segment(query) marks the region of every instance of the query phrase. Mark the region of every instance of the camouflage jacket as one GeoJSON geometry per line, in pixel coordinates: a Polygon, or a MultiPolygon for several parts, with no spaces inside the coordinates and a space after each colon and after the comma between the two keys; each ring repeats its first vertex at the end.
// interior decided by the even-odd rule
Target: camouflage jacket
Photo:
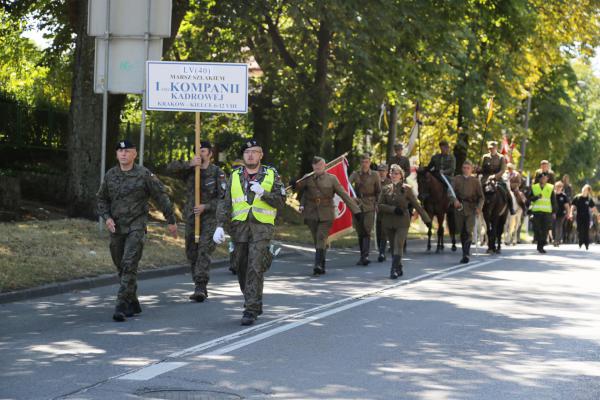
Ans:
{"type": "MultiPolygon", "coordinates": [[[[202,214],[203,218],[215,218],[218,202],[224,197],[227,182],[224,172],[217,166],[210,163],[206,169],[201,169],[201,199],[200,203],[205,205],[205,210],[202,214]]],[[[183,214],[185,218],[194,217],[193,209],[195,202],[195,167],[190,166],[188,162],[180,161],[173,161],[167,167],[167,171],[171,174],[183,180],[186,186],[186,202],[183,214]]]]}
{"type": "Polygon", "coordinates": [[[172,205],[167,195],[165,187],[154,174],[144,167],[135,164],[130,171],[122,171],[119,166],[112,167],[106,174],[97,194],[97,214],[105,219],[112,218],[116,225],[116,233],[127,233],[131,231],[145,229],[148,217],[149,207],[148,200],[153,199],[166,218],[169,224],[177,223],[172,205]]]}
{"type": "MultiPolygon", "coordinates": [[[[236,174],[232,173],[227,183],[224,197],[219,203],[217,209],[217,225],[226,229],[231,236],[234,242],[243,242],[265,240],[272,240],[274,232],[274,226],[269,224],[264,224],[256,220],[251,211],[246,221],[231,221],[232,205],[231,189],[232,183],[232,179],[238,179],[236,174]]],[[[255,193],[250,190],[250,182],[255,181],[262,182],[264,179],[269,169],[274,170],[275,174],[275,180],[271,191],[263,193],[262,200],[280,211],[285,206],[286,196],[285,188],[277,171],[270,167],[261,165],[258,172],[254,177],[250,178],[246,172],[245,166],[240,167],[241,174],[239,179],[241,179],[241,186],[245,194],[247,202],[251,204],[254,199],[255,193]]]]}
{"type": "Polygon", "coordinates": [[[456,160],[453,154],[449,154],[445,155],[440,152],[432,157],[429,166],[430,170],[434,169],[444,175],[448,177],[454,176],[456,165],[456,160]]]}

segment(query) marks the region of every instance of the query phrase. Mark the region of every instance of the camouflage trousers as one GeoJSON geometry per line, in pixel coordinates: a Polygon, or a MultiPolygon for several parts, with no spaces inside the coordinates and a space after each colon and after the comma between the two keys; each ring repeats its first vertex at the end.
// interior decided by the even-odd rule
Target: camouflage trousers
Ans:
{"type": "Polygon", "coordinates": [[[110,238],[110,251],[113,262],[117,268],[120,286],[118,291],[116,305],[125,305],[136,299],[137,285],[137,276],[138,264],[142,256],[145,232],[144,230],[136,230],[123,234],[111,233],[110,238]]]}
{"type": "Polygon", "coordinates": [[[233,260],[233,265],[237,272],[238,281],[245,300],[245,310],[257,316],[262,310],[262,304],[264,280],[264,274],[270,267],[272,260],[272,255],[270,251],[270,240],[258,240],[260,241],[240,242],[235,242],[232,258],[233,260]]]}
{"type": "Polygon", "coordinates": [[[195,242],[195,221],[194,216],[187,219],[185,231],[185,237],[186,255],[191,265],[191,271],[193,280],[195,284],[206,284],[209,280],[209,274],[211,262],[211,256],[217,246],[212,239],[217,223],[213,215],[208,215],[201,219],[200,239],[198,243],[195,242]]]}

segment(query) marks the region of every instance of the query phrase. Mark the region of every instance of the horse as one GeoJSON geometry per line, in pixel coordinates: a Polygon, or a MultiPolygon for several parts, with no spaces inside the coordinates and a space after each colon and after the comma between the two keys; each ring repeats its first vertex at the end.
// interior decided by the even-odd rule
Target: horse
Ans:
{"type": "Polygon", "coordinates": [[[483,209],[483,214],[487,228],[488,248],[487,252],[490,254],[501,254],[501,239],[504,227],[509,211],[508,205],[505,196],[501,191],[494,177],[490,176],[485,182],[483,187],[485,199],[483,209]]]}
{"type": "MultiPolygon", "coordinates": [[[[428,170],[420,167],[417,171],[417,182],[419,190],[419,198],[422,202],[423,207],[428,214],[432,221],[435,215],[438,224],[436,254],[444,250],[444,220],[448,214],[448,229],[451,237],[452,245],[452,251],[456,251],[455,227],[453,211],[447,191],[443,184],[428,170]],[[422,199],[423,188],[427,188],[429,195],[424,199],[422,199]]],[[[432,230],[429,226],[428,233],[427,251],[431,251],[431,242],[432,230]]]]}
{"type": "Polygon", "coordinates": [[[507,215],[507,220],[504,229],[504,241],[505,245],[514,245],[519,243],[523,216],[526,211],[526,200],[524,194],[517,188],[511,190],[510,194],[514,205],[515,205],[515,215],[507,215]]]}

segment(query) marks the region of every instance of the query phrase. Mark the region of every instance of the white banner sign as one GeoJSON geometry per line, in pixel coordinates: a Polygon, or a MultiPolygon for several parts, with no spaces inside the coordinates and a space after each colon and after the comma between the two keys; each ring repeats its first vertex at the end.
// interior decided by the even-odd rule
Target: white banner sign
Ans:
{"type": "Polygon", "coordinates": [[[232,63],[162,62],[153,61],[147,61],[147,102],[146,106],[148,110],[171,111],[182,111],[228,113],[247,113],[248,105],[248,64],[232,63]]]}

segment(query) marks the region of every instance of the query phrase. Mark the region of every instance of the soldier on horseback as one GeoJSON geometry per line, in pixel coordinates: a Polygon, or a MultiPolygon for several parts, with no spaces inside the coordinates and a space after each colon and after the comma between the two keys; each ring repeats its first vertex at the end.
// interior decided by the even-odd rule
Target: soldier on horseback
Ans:
{"type": "Polygon", "coordinates": [[[510,211],[511,215],[515,215],[515,211],[512,199],[510,195],[509,190],[503,178],[507,165],[506,159],[502,154],[498,153],[497,147],[498,145],[496,141],[490,141],[487,145],[489,152],[482,157],[480,165],[481,179],[482,185],[485,185],[490,177],[493,177],[501,191],[504,195],[510,211]]]}
{"type": "MultiPolygon", "coordinates": [[[[432,156],[430,162],[426,168],[430,172],[443,184],[445,189],[448,189],[448,186],[451,182],[455,172],[456,164],[456,160],[453,154],[450,153],[450,149],[448,141],[444,140],[439,141],[440,152],[432,156]]],[[[425,192],[420,195],[424,199],[430,195],[425,187],[425,192]]]]}

